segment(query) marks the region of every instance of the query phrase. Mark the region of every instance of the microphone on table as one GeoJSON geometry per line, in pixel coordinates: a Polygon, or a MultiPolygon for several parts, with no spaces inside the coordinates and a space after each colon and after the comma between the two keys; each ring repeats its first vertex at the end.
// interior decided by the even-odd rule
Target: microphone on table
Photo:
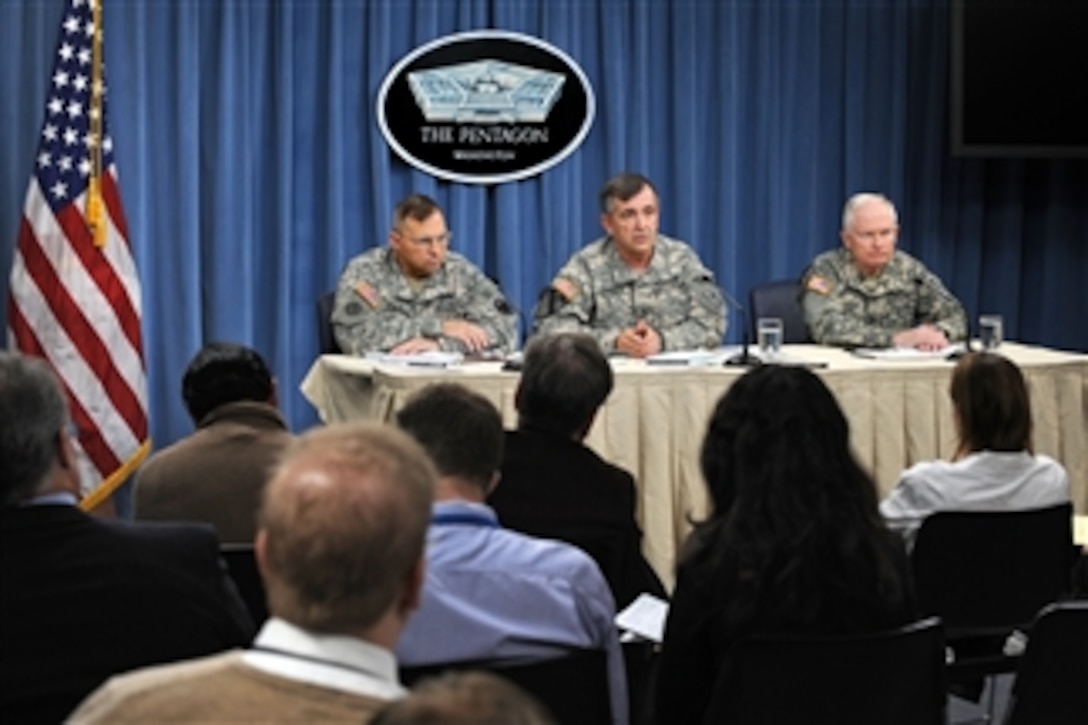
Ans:
{"type": "Polygon", "coordinates": [[[750,327],[747,314],[744,307],[732,296],[722,288],[722,295],[729,305],[736,309],[740,316],[742,324],[742,348],[741,352],[726,359],[722,364],[727,367],[738,366],[760,366],[763,361],[757,356],[749,353],[750,337],[750,327]]]}

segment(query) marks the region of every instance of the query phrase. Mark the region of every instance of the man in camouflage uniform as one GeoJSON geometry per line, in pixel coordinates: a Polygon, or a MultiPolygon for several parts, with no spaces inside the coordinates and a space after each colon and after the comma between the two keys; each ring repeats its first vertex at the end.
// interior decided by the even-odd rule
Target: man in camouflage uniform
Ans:
{"type": "Polygon", "coordinates": [[[925,350],[939,350],[951,342],[965,339],[967,332],[966,317],[962,305],[920,261],[895,248],[899,230],[897,212],[890,200],[880,194],[862,193],[849,198],[844,208],[841,234],[844,247],[819,254],[802,277],[804,313],[812,338],[820,344],[850,347],[907,347],[925,350]]]}
{"type": "Polygon", "coordinates": [[[641,358],[666,350],[719,347],[726,328],[724,302],[712,275],[691,248],[683,242],[659,234],[659,198],[649,179],[637,174],[622,174],[608,181],[601,191],[602,224],[607,234],[576,253],[558,273],[535,310],[537,332],[584,331],[593,335],[606,353],[617,352],[641,358]]]}
{"type": "Polygon", "coordinates": [[[338,284],[332,318],[336,340],[343,351],[354,355],[378,350],[402,355],[438,350],[472,353],[513,351],[517,346],[517,315],[496,284],[461,255],[447,250],[451,236],[442,212],[435,201],[424,195],[411,195],[397,205],[388,248],[374,248],[354,258],[347,264],[338,284]]]}

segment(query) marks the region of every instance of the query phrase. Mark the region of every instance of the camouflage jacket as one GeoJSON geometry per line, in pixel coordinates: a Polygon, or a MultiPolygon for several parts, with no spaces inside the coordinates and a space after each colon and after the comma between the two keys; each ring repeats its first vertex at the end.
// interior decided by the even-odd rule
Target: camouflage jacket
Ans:
{"type": "Polygon", "coordinates": [[[878,276],[862,278],[845,247],[821,253],[804,273],[802,280],[804,314],[813,340],[820,344],[850,347],[889,347],[896,332],[927,323],[942,329],[950,341],[964,340],[967,333],[966,317],[962,305],[922,263],[905,252],[898,251],[878,276]]]}
{"type": "Polygon", "coordinates": [[[724,301],[712,275],[690,247],[683,242],[658,235],[649,267],[641,271],[631,270],[619,256],[610,237],[599,238],[575,254],[558,273],[549,293],[535,311],[536,331],[540,333],[581,330],[593,334],[606,352],[614,351],[616,336],[642,319],[661,335],[663,350],[714,348],[720,346],[726,327],[724,301]]]}
{"type": "Polygon", "coordinates": [[[464,352],[462,341],[442,336],[442,323],[447,320],[460,319],[476,324],[486,331],[495,352],[509,352],[517,348],[517,312],[507,301],[498,286],[461,255],[450,251],[441,269],[422,281],[409,281],[402,272],[390,248],[374,248],[355,257],[346,265],[338,284],[332,318],[336,341],[345,353],[360,355],[373,351],[387,351],[404,341],[419,336],[437,340],[443,350],[464,352]]]}

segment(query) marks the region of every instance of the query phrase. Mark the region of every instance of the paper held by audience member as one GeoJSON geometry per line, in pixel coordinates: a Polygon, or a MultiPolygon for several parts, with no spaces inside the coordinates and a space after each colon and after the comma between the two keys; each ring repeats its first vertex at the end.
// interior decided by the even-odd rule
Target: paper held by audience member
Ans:
{"type": "Polygon", "coordinates": [[[900,360],[905,361],[943,359],[955,354],[959,354],[965,352],[965,346],[961,343],[956,343],[937,350],[923,350],[907,347],[879,348],[858,348],[851,351],[858,357],[881,360],[900,360]]]}
{"type": "Polygon", "coordinates": [[[662,642],[665,622],[669,606],[667,602],[650,594],[642,593],[632,603],[616,615],[615,622],[618,628],[626,632],[632,633],[643,639],[658,643],[662,642]]]}
{"type": "Polygon", "coordinates": [[[372,352],[366,354],[364,358],[377,364],[401,366],[410,366],[436,368],[445,368],[458,366],[462,363],[463,357],[460,353],[441,351],[426,351],[418,353],[401,355],[396,355],[388,353],[372,352]]]}

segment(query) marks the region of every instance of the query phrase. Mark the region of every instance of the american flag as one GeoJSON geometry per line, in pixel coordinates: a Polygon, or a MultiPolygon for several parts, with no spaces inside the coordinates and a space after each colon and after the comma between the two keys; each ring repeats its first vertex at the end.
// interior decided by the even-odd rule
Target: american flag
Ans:
{"type": "Polygon", "coordinates": [[[88,510],[107,498],[141,462],[149,450],[146,380],[141,338],[141,294],[113,163],[112,143],[106,121],[106,86],[101,42],[101,0],[70,0],[62,21],[34,168],[28,187],[11,276],[7,318],[10,345],[27,354],[42,357],[50,363],[66,389],[77,434],[76,446],[84,494],[82,507],[88,510]]]}

